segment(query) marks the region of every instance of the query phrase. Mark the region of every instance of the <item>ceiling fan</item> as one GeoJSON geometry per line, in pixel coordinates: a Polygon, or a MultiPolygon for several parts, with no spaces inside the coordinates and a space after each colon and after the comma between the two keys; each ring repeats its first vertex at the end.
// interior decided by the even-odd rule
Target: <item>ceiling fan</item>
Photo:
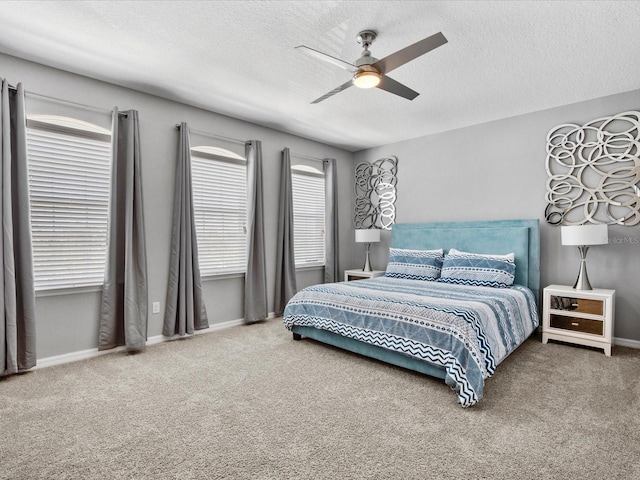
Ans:
{"type": "Polygon", "coordinates": [[[377,32],[370,30],[363,30],[357,34],[357,42],[363,46],[362,55],[353,64],[303,45],[294,48],[353,73],[353,78],[310,103],[316,104],[354,85],[360,88],[371,88],[376,87],[412,101],[419,93],[387,76],[389,72],[448,42],[441,32],[434,34],[391,54],[380,60],[372,56],[369,48],[377,36],[377,32]]]}

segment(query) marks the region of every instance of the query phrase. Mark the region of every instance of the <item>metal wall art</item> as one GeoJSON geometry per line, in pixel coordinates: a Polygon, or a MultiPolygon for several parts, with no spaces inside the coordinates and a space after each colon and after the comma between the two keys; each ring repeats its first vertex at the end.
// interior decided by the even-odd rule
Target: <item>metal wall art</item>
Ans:
{"type": "Polygon", "coordinates": [[[565,124],[557,126],[548,133],[546,168],[548,174],[546,199],[548,203],[545,212],[546,221],[551,224],[578,225],[588,223],[603,224],[636,225],[640,222],[640,111],[628,111],[609,117],[596,119],[583,125],[565,124]]]}
{"type": "Polygon", "coordinates": [[[355,166],[355,200],[354,225],[356,229],[378,228],[390,230],[395,220],[395,209],[397,174],[397,158],[393,156],[380,159],[372,163],[362,162],[355,166]]]}

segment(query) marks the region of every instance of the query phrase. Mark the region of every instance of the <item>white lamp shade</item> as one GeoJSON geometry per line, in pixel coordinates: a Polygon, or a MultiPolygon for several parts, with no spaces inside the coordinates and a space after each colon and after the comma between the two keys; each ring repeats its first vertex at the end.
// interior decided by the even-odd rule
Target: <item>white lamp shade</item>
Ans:
{"type": "Polygon", "coordinates": [[[608,243],[608,228],[606,224],[600,224],[596,225],[561,226],[561,239],[562,245],[573,246],[578,246],[599,245],[608,243]]]}
{"type": "Polygon", "coordinates": [[[380,229],[356,229],[355,232],[355,242],[360,243],[375,243],[380,241],[380,229]]]}

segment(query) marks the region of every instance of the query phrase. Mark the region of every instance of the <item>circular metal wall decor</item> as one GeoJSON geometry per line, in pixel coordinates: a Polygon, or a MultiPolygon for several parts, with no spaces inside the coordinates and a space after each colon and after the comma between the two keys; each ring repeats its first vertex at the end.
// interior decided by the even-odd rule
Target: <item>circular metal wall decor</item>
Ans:
{"type": "Polygon", "coordinates": [[[548,178],[546,188],[546,200],[548,204],[545,211],[546,221],[551,224],[580,225],[585,223],[631,225],[640,224],[640,111],[629,111],[609,117],[596,119],[583,125],[565,124],[557,126],[548,133],[546,167],[548,178]]]}
{"type": "Polygon", "coordinates": [[[390,230],[395,220],[395,213],[397,161],[397,157],[387,157],[371,163],[361,162],[355,166],[355,196],[354,227],[357,229],[378,228],[390,230]]]}

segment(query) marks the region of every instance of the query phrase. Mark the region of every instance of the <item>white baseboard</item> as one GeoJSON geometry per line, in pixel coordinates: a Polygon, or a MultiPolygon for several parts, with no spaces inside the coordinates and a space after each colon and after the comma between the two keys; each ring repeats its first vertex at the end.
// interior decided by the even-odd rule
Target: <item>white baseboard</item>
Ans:
{"type": "MultiPolygon", "coordinates": [[[[48,357],[37,360],[37,364],[32,370],[78,361],[100,356],[106,354],[125,351],[125,347],[122,346],[111,349],[101,351],[96,348],[73,352],[65,354],[48,357]]],[[[206,334],[242,325],[244,324],[244,319],[238,319],[212,324],[209,328],[195,331],[194,335],[206,334]]],[[[159,335],[148,338],[146,346],[150,346],[173,340],[177,337],[167,337],[163,335],[159,335]]],[[[271,319],[275,318],[274,312],[269,312],[267,319],[271,319]]]]}
{"type": "Polygon", "coordinates": [[[613,340],[613,344],[618,346],[622,346],[636,349],[640,349],[640,341],[636,340],[615,337],[613,340]]]}

